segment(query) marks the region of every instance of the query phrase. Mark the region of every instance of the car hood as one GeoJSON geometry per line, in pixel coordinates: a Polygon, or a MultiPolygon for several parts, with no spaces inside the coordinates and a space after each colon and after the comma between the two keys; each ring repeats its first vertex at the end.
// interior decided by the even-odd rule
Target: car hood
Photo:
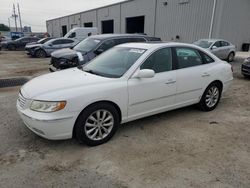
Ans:
{"type": "Polygon", "coordinates": [[[51,73],[37,77],[28,82],[22,87],[21,91],[24,97],[30,99],[45,100],[40,98],[39,97],[39,96],[55,92],[59,92],[63,90],[74,89],[74,88],[92,86],[95,84],[97,84],[109,82],[114,79],[110,78],[107,78],[87,73],[77,68],[72,68],[74,69],[69,69],[62,71],[51,73]]]}
{"type": "Polygon", "coordinates": [[[57,50],[51,54],[52,57],[59,58],[69,58],[76,57],[77,55],[77,51],[73,50],[69,48],[67,48],[63,49],[57,50]]]}
{"type": "Polygon", "coordinates": [[[43,45],[41,44],[28,44],[24,47],[26,48],[30,48],[41,47],[43,45]]]}

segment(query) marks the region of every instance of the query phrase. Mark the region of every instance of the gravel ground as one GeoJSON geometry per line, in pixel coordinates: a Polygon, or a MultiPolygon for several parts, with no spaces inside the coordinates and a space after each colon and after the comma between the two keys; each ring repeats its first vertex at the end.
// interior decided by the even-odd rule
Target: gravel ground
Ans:
{"type": "MultiPolygon", "coordinates": [[[[189,107],[146,118],[126,124],[120,128],[112,140],[106,144],[96,147],[88,147],[84,145],[79,145],[75,140],[59,141],[48,141],[35,135],[26,128],[17,114],[15,104],[19,87],[0,89],[0,165],[0,187],[129,187],[136,188],[140,187],[195,188],[208,188],[213,187],[224,188],[249,188],[250,182],[250,80],[244,79],[240,74],[240,62],[233,62],[235,79],[231,88],[223,97],[217,109],[212,112],[204,113],[193,107],[189,107]]],[[[4,63],[11,60],[2,58],[4,54],[0,55],[0,67],[9,66],[13,70],[28,62],[34,63],[34,72],[25,75],[32,76],[46,72],[49,59],[41,60],[27,58],[20,52],[15,56],[13,51],[11,57],[16,57],[18,64],[4,63]],[[42,72],[36,70],[42,68],[42,72]]],[[[0,76],[18,76],[19,74],[8,73],[1,68],[0,76]]]]}

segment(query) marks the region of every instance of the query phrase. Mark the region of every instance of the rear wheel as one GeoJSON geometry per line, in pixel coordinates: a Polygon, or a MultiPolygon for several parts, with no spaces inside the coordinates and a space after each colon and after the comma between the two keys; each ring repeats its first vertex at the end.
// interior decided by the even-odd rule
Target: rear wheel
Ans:
{"type": "Polygon", "coordinates": [[[81,143],[84,143],[90,146],[96,146],[104,143],[108,141],[112,138],[116,131],[119,124],[119,116],[117,111],[115,107],[108,103],[97,103],[92,105],[83,111],[78,118],[76,123],[74,132],[77,140],[81,143]]]}
{"type": "Polygon", "coordinates": [[[37,50],[35,53],[35,57],[40,58],[45,58],[47,55],[45,51],[41,49],[37,50]]]}
{"type": "Polygon", "coordinates": [[[227,60],[228,62],[232,62],[234,59],[235,55],[232,51],[228,56],[227,60]]]}
{"type": "Polygon", "coordinates": [[[220,100],[222,91],[222,87],[219,83],[215,82],[215,83],[210,84],[205,91],[198,105],[199,107],[202,111],[210,111],[214,110],[217,106],[220,100]]]}

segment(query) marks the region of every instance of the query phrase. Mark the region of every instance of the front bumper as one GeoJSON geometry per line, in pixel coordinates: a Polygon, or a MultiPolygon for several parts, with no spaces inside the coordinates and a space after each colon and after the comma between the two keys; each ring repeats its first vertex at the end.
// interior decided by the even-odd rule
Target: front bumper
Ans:
{"type": "Polygon", "coordinates": [[[250,76],[250,66],[244,65],[243,63],[241,70],[242,74],[248,76],[250,76]]]}
{"type": "Polygon", "coordinates": [[[73,128],[77,117],[76,114],[62,115],[54,115],[51,113],[41,113],[32,111],[29,109],[24,109],[19,105],[19,101],[17,101],[17,109],[18,113],[26,126],[33,132],[38,135],[44,138],[51,140],[61,140],[68,139],[72,138],[73,132],[73,128]]]}

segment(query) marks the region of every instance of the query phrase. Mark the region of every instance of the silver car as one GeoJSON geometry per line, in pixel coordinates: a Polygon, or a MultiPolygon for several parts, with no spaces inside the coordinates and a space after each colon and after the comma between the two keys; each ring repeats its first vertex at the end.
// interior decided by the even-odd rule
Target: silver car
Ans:
{"type": "Polygon", "coordinates": [[[55,38],[57,39],[52,39],[42,44],[35,44],[27,45],[25,48],[25,52],[26,50],[27,55],[29,55],[40,58],[43,58],[51,55],[51,53],[57,50],[65,48],[72,48],[80,41],[74,40],[76,39],[60,38],[55,38]]]}
{"type": "Polygon", "coordinates": [[[193,43],[198,46],[199,46],[208,50],[218,57],[219,58],[223,60],[227,60],[228,62],[232,62],[234,59],[236,53],[236,49],[235,45],[234,45],[227,41],[219,39],[202,39],[195,42],[193,43]]]}

